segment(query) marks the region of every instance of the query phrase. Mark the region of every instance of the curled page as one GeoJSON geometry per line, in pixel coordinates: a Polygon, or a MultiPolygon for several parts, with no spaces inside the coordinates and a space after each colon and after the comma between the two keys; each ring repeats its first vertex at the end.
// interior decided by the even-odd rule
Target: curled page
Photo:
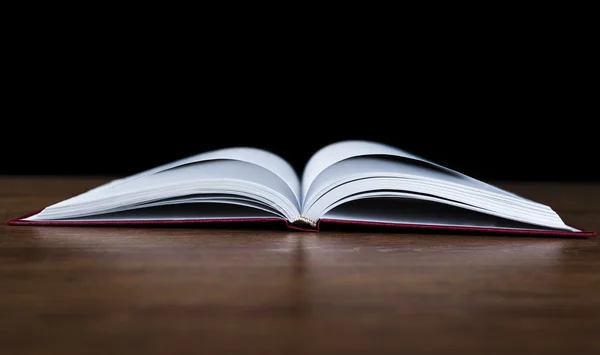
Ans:
{"type": "Polygon", "coordinates": [[[380,154],[394,155],[414,159],[427,161],[417,156],[397,148],[390,146],[374,142],[357,140],[350,140],[331,144],[317,151],[308,161],[303,172],[302,179],[302,200],[303,202],[311,184],[318,175],[331,165],[348,158],[358,156],[380,154]]]}

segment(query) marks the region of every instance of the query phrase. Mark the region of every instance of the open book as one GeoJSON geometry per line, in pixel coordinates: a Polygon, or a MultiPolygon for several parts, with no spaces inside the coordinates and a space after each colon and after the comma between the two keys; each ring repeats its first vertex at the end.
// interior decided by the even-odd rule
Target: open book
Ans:
{"type": "Polygon", "coordinates": [[[317,230],[325,224],[355,224],[415,228],[549,235],[579,236],[596,235],[569,226],[548,206],[532,201],[394,147],[374,142],[353,140],[334,143],[319,149],[307,162],[300,179],[290,164],[276,154],[256,148],[236,147],[207,152],[176,161],[121,179],[115,180],[26,216],[8,220],[9,225],[111,225],[257,222],[284,221],[289,228],[317,230]]]}

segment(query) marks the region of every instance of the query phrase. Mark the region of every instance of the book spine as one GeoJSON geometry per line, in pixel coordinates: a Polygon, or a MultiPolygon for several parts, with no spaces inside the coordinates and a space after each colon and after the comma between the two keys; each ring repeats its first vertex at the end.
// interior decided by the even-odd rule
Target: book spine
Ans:
{"type": "Polygon", "coordinates": [[[295,225],[301,227],[317,228],[317,222],[312,220],[312,219],[302,216],[298,216],[293,220],[291,222],[292,225],[295,225]]]}

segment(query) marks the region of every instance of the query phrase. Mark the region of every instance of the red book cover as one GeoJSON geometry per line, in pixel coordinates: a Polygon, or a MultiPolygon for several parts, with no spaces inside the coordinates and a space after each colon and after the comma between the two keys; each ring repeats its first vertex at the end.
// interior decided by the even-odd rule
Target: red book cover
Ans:
{"type": "Polygon", "coordinates": [[[298,226],[278,217],[266,218],[239,218],[215,219],[154,220],[86,221],[63,221],[59,220],[49,221],[30,221],[25,219],[40,212],[38,211],[27,215],[7,220],[7,225],[20,226],[106,226],[159,226],[196,225],[200,227],[210,225],[229,225],[236,227],[245,225],[260,226],[266,228],[283,228],[309,232],[318,232],[322,230],[332,230],[343,229],[347,231],[358,228],[362,231],[367,231],[410,232],[432,232],[460,234],[465,233],[474,233],[488,235],[507,235],[590,238],[597,234],[593,231],[583,231],[579,232],[558,230],[543,230],[483,227],[454,226],[398,223],[392,223],[361,221],[354,221],[324,218],[318,221],[316,227],[304,226],[298,226]]]}

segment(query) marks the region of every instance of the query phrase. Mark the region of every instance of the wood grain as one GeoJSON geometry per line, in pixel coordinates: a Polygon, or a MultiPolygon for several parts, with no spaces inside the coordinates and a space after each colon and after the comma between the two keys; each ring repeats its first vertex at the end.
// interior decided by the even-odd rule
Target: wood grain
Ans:
{"type": "MultiPolygon", "coordinates": [[[[582,239],[419,234],[415,233],[331,232],[312,233],[254,229],[33,227],[0,225],[0,354],[264,354],[600,354],[600,249],[597,238],[582,239]]],[[[4,220],[33,211],[105,182],[107,178],[0,177],[0,217],[4,220]]],[[[600,184],[505,183],[500,185],[529,198],[549,204],[570,223],[591,230],[600,231],[600,184]]]]}

